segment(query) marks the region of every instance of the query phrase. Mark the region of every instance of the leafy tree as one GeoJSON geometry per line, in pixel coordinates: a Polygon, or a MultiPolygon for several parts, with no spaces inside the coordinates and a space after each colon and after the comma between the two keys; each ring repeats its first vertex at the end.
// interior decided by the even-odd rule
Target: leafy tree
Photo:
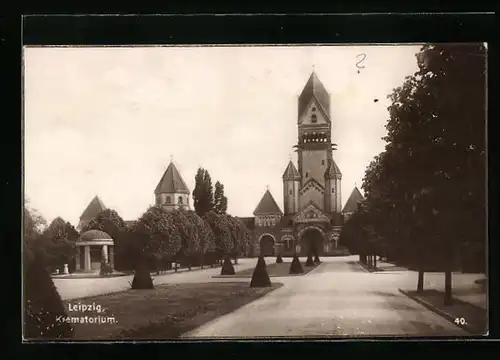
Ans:
{"type": "Polygon", "coordinates": [[[228,201],[227,197],[223,195],[221,198],[220,203],[220,210],[221,214],[225,214],[227,211],[228,201]]]}
{"type": "Polygon", "coordinates": [[[232,253],[234,249],[234,245],[233,238],[231,232],[231,226],[226,215],[219,215],[212,211],[206,213],[204,218],[210,227],[214,235],[215,243],[215,247],[217,252],[222,255],[228,255],[232,253]]]}
{"type": "Polygon", "coordinates": [[[208,223],[207,223],[193,211],[188,211],[184,213],[188,220],[193,226],[195,233],[193,236],[195,237],[191,246],[190,256],[200,256],[200,265],[203,267],[205,259],[204,258],[206,254],[215,251],[215,242],[214,235],[208,223]]]}
{"type": "Polygon", "coordinates": [[[227,197],[224,196],[224,185],[217,181],[215,185],[214,198],[214,206],[213,210],[218,214],[225,214],[227,211],[227,197]]]}
{"type": "Polygon", "coordinates": [[[192,262],[195,256],[200,254],[202,249],[200,234],[198,227],[198,222],[187,212],[183,210],[173,210],[167,215],[171,216],[181,238],[181,247],[177,256],[179,260],[183,261],[187,260],[190,271],[191,270],[192,262]]]}
{"type": "Polygon", "coordinates": [[[133,258],[135,251],[132,241],[128,241],[129,239],[127,235],[128,228],[122,217],[114,209],[105,209],[81,229],[82,233],[92,229],[104,231],[111,236],[114,242],[114,249],[115,253],[114,264],[116,269],[125,269],[133,267],[133,258]]]}
{"type": "Polygon", "coordinates": [[[208,171],[202,168],[199,168],[195,177],[195,188],[193,192],[194,205],[196,213],[200,216],[204,216],[208,212],[214,209],[214,191],[210,175],[208,171]]]}
{"type": "MultiPolygon", "coordinates": [[[[445,274],[446,302],[451,301],[451,273],[455,256],[454,251],[461,246],[474,243],[484,247],[485,241],[486,211],[485,205],[486,161],[485,155],[486,89],[486,50],[483,44],[473,44],[435,45],[425,45],[418,55],[419,73],[427,93],[428,107],[432,109],[435,126],[434,140],[436,151],[432,161],[440,165],[434,171],[434,207],[438,214],[440,223],[439,230],[447,232],[446,236],[439,236],[444,242],[443,247],[447,250],[445,256],[447,268],[445,274]]],[[[481,261],[485,265],[486,259],[482,251],[481,261]]]]}
{"type": "Polygon", "coordinates": [[[198,215],[203,216],[205,211],[206,207],[204,203],[205,199],[205,195],[204,172],[204,168],[199,168],[195,176],[195,187],[193,191],[193,199],[195,211],[198,215]]]}
{"type": "Polygon", "coordinates": [[[205,170],[204,174],[205,200],[205,212],[212,211],[214,207],[214,191],[210,174],[209,174],[208,170],[205,170]]]}
{"type": "Polygon", "coordinates": [[[35,247],[37,251],[46,265],[51,268],[60,268],[65,264],[70,264],[76,254],[75,242],[78,238],[78,233],[74,227],[68,222],[64,221],[61,217],[56,217],[36,241],[35,247]]]}
{"type": "MultiPolygon", "coordinates": [[[[446,302],[451,301],[451,275],[458,249],[475,245],[479,249],[485,242],[485,86],[485,48],[480,44],[425,45],[417,55],[419,70],[415,75],[406,78],[404,84],[390,95],[392,104],[389,108],[390,118],[387,124],[386,150],[375,159],[367,169],[363,184],[366,200],[366,214],[363,221],[373,243],[363,245],[377,249],[392,249],[392,256],[417,265],[419,272],[418,290],[423,290],[423,271],[433,264],[445,264],[446,302]]],[[[484,252],[479,251],[482,259],[485,264],[484,252]]]]}
{"type": "Polygon", "coordinates": [[[239,219],[230,215],[225,215],[228,223],[232,241],[233,243],[233,255],[236,261],[239,256],[247,251],[251,244],[251,240],[249,232],[247,228],[243,222],[239,219]]]}
{"type": "Polygon", "coordinates": [[[180,252],[182,245],[182,237],[179,231],[179,226],[175,224],[175,216],[163,210],[162,206],[153,206],[146,211],[134,225],[132,232],[141,250],[138,256],[143,255],[145,259],[151,260],[157,263],[165,259],[172,259],[180,252]]]}
{"type": "Polygon", "coordinates": [[[115,210],[111,209],[106,209],[101,212],[98,215],[82,228],[82,233],[86,231],[94,229],[103,231],[110,235],[114,239],[119,239],[122,233],[122,232],[126,230],[126,225],[123,219],[115,210]]]}
{"type": "Polygon", "coordinates": [[[23,279],[24,325],[24,337],[29,340],[32,339],[71,339],[75,333],[70,323],[61,320],[66,318],[67,314],[64,308],[62,301],[44,264],[38,254],[25,244],[23,254],[24,259],[23,264],[24,275],[23,279]]]}
{"type": "Polygon", "coordinates": [[[47,221],[43,217],[38,211],[29,207],[26,205],[24,206],[23,221],[23,236],[27,241],[32,240],[39,236],[43,231],[47,225],[47,221]]]}

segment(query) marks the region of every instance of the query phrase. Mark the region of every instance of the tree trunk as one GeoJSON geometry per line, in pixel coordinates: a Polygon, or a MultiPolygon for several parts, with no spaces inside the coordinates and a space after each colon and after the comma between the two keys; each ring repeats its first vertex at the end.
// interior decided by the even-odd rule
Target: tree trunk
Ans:
{"type": "Polygon", "coordinates": [[[375,271],[377,267],[377,262],[376,255],[375,253],[373,256],[373,267],[375,271]]]}
{"type": "Polygon", "coordinates": [[[422,265],[420,265],[418,273],[418,279],[417,288],[417,292],[421,293],[422,291],[423,293],[424,285],[424,273],[422,265]]]}
{"type": "Polygon", "coordinates": [[[204,254],[201,254],[201,269],[205,268],[204,267],[204,254]]]}
{"type": "Polygon", "coordinates": [[[175,264],[174,269],[175,272],[179,271],[178,270],[178,263],[177,262],[173,263],[175,264]]]}
{"type": "Polygon", "coordinates": [[[447,305],[451,305],[452,303],[452,273],[450,268],[449,265],[447,270],[446,268],[445,275],[445,295],[444,304],[447,305]]]}

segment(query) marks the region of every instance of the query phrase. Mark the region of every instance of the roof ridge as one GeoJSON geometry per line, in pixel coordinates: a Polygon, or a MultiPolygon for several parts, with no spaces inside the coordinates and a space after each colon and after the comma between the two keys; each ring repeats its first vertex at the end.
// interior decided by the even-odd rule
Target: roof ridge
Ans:
{"type": "Polygon", "coordinates": [[[253,213],[254,215],[263,214],[283,214],[272,194],[268,188],[262,197],[253,213]]]}
{"type": "Polygon", "coordinates": [[[356,186],[355,186],[342,210],[342,212],[354,212],[357,210],[358,204],[359,202],[364,200],[364,197],[356,186]]]}
{"type": "Polygon", "coordinates": [[[301,179],[300,174],[291,159],[289,162],[283,174],[282,178],[286,180],[289,179],[301,179]]]}
{"type": "Polygon", "coordinates": [[[173,161],[172,160],[163,174],[155,190],[155,194],[166,193],[185,193],[189,194],[189,189],[173,161]]]}

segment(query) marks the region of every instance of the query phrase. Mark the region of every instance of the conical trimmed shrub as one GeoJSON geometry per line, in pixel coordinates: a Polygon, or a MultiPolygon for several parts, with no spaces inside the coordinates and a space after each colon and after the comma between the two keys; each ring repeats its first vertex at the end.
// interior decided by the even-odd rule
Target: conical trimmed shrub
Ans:
{"type": "Polygon", "coordinates": [[[250,284],[250,287],[267,287],[271,286],[271,283],[270,278],[267,271],[267,267],[265,261],[263,257],[259,257],[257,264],[254,270],[250,284]]]}
{"type": "Polygon", "coordinates": [[[50,275],[39,257],[26,248],[24,249],[24,277],[23,281],[24,287],[23,299],[24,305],[24,336],[27,340],[34,339],[71,339],[74,335],[74,330],[70,323],[66,322],[67,316],[63,303],[52,280],[50,275]]]}
{"type": "Polygon", "coordinates": [[[283,260],[281,255],[278,255],[276,259],[276,263],[283,263],[283,260]]]}
{"type": "Polygon", "coordinates": [[[308,256],[305,264],[307,267],[314,266],[314,262],[312,257],[310,253],[308,256]]]}
{"type": "Polygon", "coordinates": [[[300,261],[296,254],[293,258],[292,262],[290,267],[289,274],[300,274],[304,272],[302,265],[300,262],[300,261]]]}
{"type": "Polygon", "coordinates": [[[221,271],[221,275],[235,275],[235,271],[232,263],[230,259],[230,257],[226,256],[223,263],[221,271]]]}
{"type": "Polygon", "coordinates": [[[318,255],[315,255],[314,262],[316,264],[322,263],[321,262],[318,255]]]}
{"type": "Polygon", "coordinates": [[[154,289],[153,281],[152,280],[148,266],[145,260],[141,259],[138,263],[132,283],[132,289],[154,289]]]}

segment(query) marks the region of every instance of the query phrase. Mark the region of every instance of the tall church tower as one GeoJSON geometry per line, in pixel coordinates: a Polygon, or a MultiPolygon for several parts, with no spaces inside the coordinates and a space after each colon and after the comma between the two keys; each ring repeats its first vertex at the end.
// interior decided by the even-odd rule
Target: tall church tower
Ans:
{"type": "Polygon", "coordinates": [[[328,213],[340,213],[340,183],[341,175],[340,170],[333,159],[331,138],[332,122],[330,115],[330,95],[325,88],[313,70],[298,100],[298,142],[296,146],[298,155],[298,169],[301,179],[300,183],[299,200],[301,210],[312,202],[321,210],[328,213]]]}

